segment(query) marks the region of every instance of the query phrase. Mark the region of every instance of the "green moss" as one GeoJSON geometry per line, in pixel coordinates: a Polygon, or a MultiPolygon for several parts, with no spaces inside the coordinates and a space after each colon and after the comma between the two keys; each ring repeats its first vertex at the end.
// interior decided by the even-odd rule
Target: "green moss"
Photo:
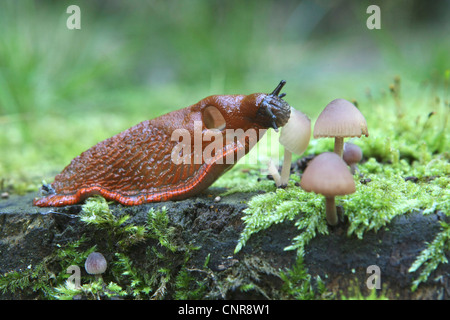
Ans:
{"type": "Polygon", "coordinates": [[[58,288],[69,278],[70,274],[66,273],[67,268],[72,265],[84,265],[85,260],[89,254],[95,250],[95,246],[83,251],[79,249],[86,241],[86,236],[80,239],[68,244],[63,247],[59,245],[57,250],[52,254],[47,257],[40,263],[34,266],[30,265],[24,270],[18,270],[10,272],[0,276],[0,290],[4,293],[10,292],[14,293],[19,290],[22,295],[29,296],[33,296],[37,295],[41,298],[46,299],[50,299],[59,298],[58,288]],[[55,263],[59,266],[58,270],[54,267],[55,263]]]}
{"type": "Polygon", "coordinates": [[[253,197],[248,204],[248,208],[244,210],[245,214],[243,218],[245,226],[234,252],[236,253],[240,251],[252,234],[267,229],[274,224],[280,223],[284,221],[290,221],[297,219],[296,225],[298,229],[303,231],[293,240],[293,244],[286,249],[302,249],[316,233],[326,234],[328,232],[325,221],[323,197],[310,193],[304,192],[302,189],[292,186],[286,189],[277,189],[276,191],[253,197]]]}
{"type": "Polygon", "coordinates": [[[235,193],[245,192],[244,193],[259,191],[273,191],[275,188],[273,181],[265,179],[261,179],[261,173],[263,170],[260,165],[256,166],[250,166],[237,163],[231,170],[227,172],[223,175],[215,182],[213,186],[221,188],[227,188],[227,190],[222,193],[221,196],[226,196],[235,193]]]}
{"type": "MultiPolygon", "coordinates": [[[[127,223],[130,217],[129,215],[114,215],[109,208],[107,201],[103,197],[98,196],[87,199],[85,204],[82,206],[82,210],[80,214],[80,220],[90,225],[93,225],[100,229],[105,230],[108,234],[107,238],[110,249],[117,244],[121,250],[125,250],[132,245],[144,240],[146,237],[148,232],[148,226],[140,226],[127,223]]],[[[149,228],[153,230],[151,226],[149,228]]]]}
{"type": "Polygon", "coordinates": [[[184,300],[203,299],[208,296],[209,284],[211,280],[215,278],[214,274],[208,265],[209,265],[211,254],[208,254],[206,257],[202,268],[196,269],[189,268],[188,265],[189,259],[186,259],[183,266],[180,271],[176,277],[175,282],[176,292],[175,290],[174,298],[180,300],[184,300]]]}
{"type": "Polygon", "coordinates": [[[123,287],[128,296],[136,298],[144,298],[161,299],[166,296],[168,287],[173,286],[172,280],[176,275],[179,261],[185,261],[194,248],[186,246],[181,247],[174,243],[174,228],[169,226],[169,220],[165,207],[159,210],[150,209],[147,215],[147,222],[142,225],[135,225],[128,222],[130,216],[126,214],[113,214],[109,208],[106,200],[101,197],[94,197],[87,200],[80,215],[81,220],[106,231],[109,250],[114,250],[111,272],[117,284],[123,287]],[[142,241],[155,240],[160,247],[152,246],[147,249],[146,255],[150,265],[144,266],[135,266],[133,260],[129,257],[130,247],[142,241]]]}
{"type": "MultiPolygon", "coordinates": [[[[408,181],[394,170],[384,170],[385,166],[373,174],[368,174],[364,176],[372,180],[370,182],[363,184],[356,180],[357,191],[353,194],[345,196],[341,200],[345,210],[345,214],[349,217],[350,225],[348,231],[348,235],[356,234],[358,238],[362,239],[364,233],[370,230],[376,231],[385,226],[396,216],[410,212],[414,210],[447,210],[449,205],[449,190],[446,188],[441,188],[437,183],[416,183],[408,181]]],[[[369,167],[373,170],[372,164],[369,160],[369,167]]],[[[360,169],[365,172],[365,165],[360,169]]]]}
{"type": "MultiPolygon", "coordinates": [[[[415,164],[411,166],[401,160],[398,166],[381,164],[372,158],[360,167],[361,171],[370,182],[361,183],[359,178],[355,176],[356,193],[342,197],[337,197],[337,205],[341,205],[349,221],[347,232],[348,236],[356,235],[360,239],[364,239],[364,234],[371,231],[375,232],[384,227],[395,217],[409,212],[422,210],[423,214],[428,214],[438,211],[450,213],[450,196],[448,170],[448,164],[437,157],[424,166],[415,164]],[[419,180],[415,183],[404,179],[405,174],[415,174],[419,180]],[[427,179],[437,174],[442,175],[430,181],[427,179]]],[[[253,197],[249,202],[243,218],[245,227],[236,246],[235,253],[239,252],[252,235],[284,221],[294,221],[300,233],[293,239],[291,244],[285,250],[298,250],[299,257],[303,255],[305,247],[312,238],[319,234],[328,234],[328,228],[325,221],[323,197],[312,193],[308,193],[291,183],[287,189],[280,189],[253,197]]],[[[417,259],[410,271],[415,272],[419,267],[423,268],[417,280],[414,281],[413,290],[419,284],[427,279],[428,275],[441,263],[447,263],[445,253],[449,250],[450,236],[447,225],[443,224],[444,229],[428,247],[417,259]]]]}
{"type": "MultiPolygon", "coordinates": [[[[360,183],[360,178],[355,177],[356,193],[342,197],[337,197],[337,204],[343,206],[345,214],[349,217],[350,224],[347,235],[355,234],[359,238],[363,238],[364,233],[371,230],[376,231],[385,226],[396,216],[416,210],[425,210],[425,212],[439,210],[449,212],[449,191],[447,187],[449,178],[444,176],[429,182],[414,183],[410,181],[405,181],[404,172],[416,172],[420,179],[428,177],[432,173],[443,174],[441,170],[448,171],[448,165],[436,158],[434,166],[412,168],[403,162],[397,167],[393,165],[382,165],[372,158],[359,168],[370,182],[360,183]]],[[[327,234],[327,228],[324,222],[324,213],[323,196],[305,192],[291,183],[289,187],[253,197],[249,202],[243,218],[245,225],[235,252],[240,251],[252,234],[268,228],[274,224],[280,223],[286,220],[296,220],[296,225],[301,232],[287,249],[296,249],[303,248],[316,233],[327,234]]]]}
{"type": "MultiPolygon", "coordinates": [[[[63,246],[57,244],[58,250],[54,252],[55,260],[59,262],[61,269],[65,272],[69,266],[74,265],[80,266],[84,266],[85,261],[89,254],[95,251],[97,248],[95,245],[85,250],[81,249],[85,246],[85,244],[88,240],[86,236],[83,235],[80,239],[73,242],[68,243],[63,246]]],[[[65,279],[69,278],[70,274],[64,274],[61,276],[65,279]]]]}
{"type": "Polygon", "coordinates": [[[326,289],[324,284],[320,277],[318,276],[314,279],[308,272],[304,266],[303,259],[300,255],[292,268],[288,270],[280,272],[280,276],[284,283],[281,290],[286,296],[286,298],[292,299],[303,300],[310,300],[320,298],[326,296],[326,289]]]}
{"type": "Polygon", "coordinates": [[[48,270],[47,265],[48,260],[46,260],[35,266],[30,266],[26,269],[13,271],[0,275],[0,290],[3,294],[20,292],[20,295],[28,296],[27,295],[39,294],[48,299],[52,299],[53,290],[53,286],[57,281],[55,273],[48,270]]]}
{"type": "Polygon", "coordinates": [[[178,247],[173,241],[174,233],[175,229],[169,226],[169,220],[165,206],[160,210],[155,210],[152,208],[149,210],[147,220],[147,237],[158,240],[159,244],[172,252],[176,251],[178,247]]]}
{"type": "Polygon", "coordinates": [[[121,297],[127,295],[127,292],[120,287],[117,283],[111,282],[105,284],[101,279],[97,279],[81,286],[77,288],[74,283],[70,281],[68,281],[63,285],[54,288],[54,297],[58,300],[72,300],[77,298],[79,299],[83,297],[90,299],[100,300],[103,299],[108,298],[108,299],[121,297]]]}
{"type": "Polygon", "coordinates": [[[143,272],[134,266],[132,261],[126,254],[122,253],[116,253],[113,267],[113,271],[116,279],[120,279],[120,282],[126,284],[127,291],[130,296],[137,298],[141,298],[147,296],[151,293],[154,286],[155,281],[155,277],[143,272]]]}
{"type": "Polygon", "coordinates": [[[409,272],[413,273],[418,271],[420,268],[419,276],[413,281],[411,289],[415,291],[420,284],[420,283],[425,282],[434,270],[442,263],[448,263],[448,260],[446,256],[446,252],[450,251],[450,225],[447,224],[441,221],[442,231],[438,233],[434,240],[431,243],[427,244],[427,248],[423,250],[410,267],[409,272]]]}
{"type": "Polygon", "coordinates": [[[349,296],[346,296],[342,294],[340,298],[342,300],[389,300],[389,299],[383,289],[380,293],[377,289],[373,288],[367,296],[366,296],[360,291],[359,287],[355,286],[356,287],[353,287],[349,296]]]}
{"type": "Polygon", "coordinates": [[[164,299],[169,293],[176,297],[183,297],[182,292],[190,297],[201,297],[203,290],[199,282],[200,288],[189,293],[190,288],[197,282],[188,283],[193,279],[188,274],[187,264],[193,251],[198,248],[183,244],[179,245],[175,243],[175,236],[174,229],[169,226],[169,220],[165,208],[158,210],[149,209],[146,222],[140,226],[130,223],[129,216],[120,211],[116,212],[111,211],[106,200],[101,197],[92,197],[86,201],[79,216],[81,221],[94,228],[102,231],[102,243],[86,248],[87,243],[95,241],[85,235],[79,240],[62,245],[58,245],[56,250],[38,265],[15,271],[0,276],[0,292],[9,292],[14,293],[20,290],[21,294],[36,296],[42,299],[72,299],[76,298],[99,299],[109,299],[115,297],[139,299],[164,299]],[[67,281],[71,274],[66,272],[67,268],[73,265],[82,268],[88,255],[92,252],[100,250],[107,257],[108,269],[104,276],[105,282],[82,275],[81,280],[82,285],[76,289],[73,282],[67,281]],[[145,250],[144,264],[136,265],[131,256],[137,245],[146,240],[150,244],[145,250]]]}

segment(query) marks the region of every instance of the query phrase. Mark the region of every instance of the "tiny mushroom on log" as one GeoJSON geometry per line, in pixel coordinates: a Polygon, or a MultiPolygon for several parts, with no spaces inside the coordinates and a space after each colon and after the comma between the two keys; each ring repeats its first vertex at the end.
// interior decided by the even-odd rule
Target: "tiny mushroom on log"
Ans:
{"type": "Polygon", "coordinates": [[[336,153],[330,152],[325,152],[315,157],[308,165],[302,176],[300,185],[305,191],[325,195],[326,218],[329,225],[335,225],[338,223],[338,219],[336,211],[335,196],[351,194],[356,191],[353,177],[350,173],[346,164],[336,153]]]}
{"type": "Polygon", "coordinates": [[[346,142],[345,144],[344,142],[343,160],[350,166],[351,172],[354,175],[357,171],[359,174],[359,168],[358,170],[357,163],[361,162],[362,156],[362,151],[360,147],[352,143],[350,143],[346,142]]]}
{"type": "Polygon", "coordinates": [[[92,252],[87,258],[85,262],[85,269],[88,274],[95,275],[97,280],[102,279],[101,274],[102,274],[106,271],[107,267],[107,263],[105,258],[101,253],[97,252],[92,252]]]}
{"type": "Polygon", "coordinates": [[[305,114],[291,107],[291,114],[289,120],[281,130],[279,141],[284,147],[284,156],[280,181],[281,186],[284,186],[288,184],[291,166],[292,157],[292,153],[299,155],[303,154],[307,147],[308,147],[311,135],[311,121],[305,114]]]}
{"type": "Polygon", "coordinates": [[[366,120],[360,111],[350,102],[344,99],[335,99],[328,104],[319,116],[315,124],[313,134],[314,138],[327,137],[334,137],[335,139],[334,152],[342,158],[343,152],[343,139],[346,137],[361,137],[361,135],[369,136],[366,120]]]}

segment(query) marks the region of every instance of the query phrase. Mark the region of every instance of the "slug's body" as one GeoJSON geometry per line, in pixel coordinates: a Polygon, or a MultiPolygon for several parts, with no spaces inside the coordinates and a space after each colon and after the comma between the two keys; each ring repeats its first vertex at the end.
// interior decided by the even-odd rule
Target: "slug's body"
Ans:
{"type": "MultiPolygon", "coordinates": [[[[175,163],[172,154],[179,141],[172,141],[173,132],[178,129],[182,129],[193,137],[195,133],[195,123],[200,124],[203,135],[209,130],[224,133],[228,129],[241,129],[245,131],[252,129],[259,133],[261,129],[282,127],[289,120],[290,108],[279,93],[285,82],[283,80],[278,87],[270,94],[232,95],[218,95],[210,96],[189,107],[163,115],[155,119],[142,122],[133,127],[99,143],[75,158],[55,179],[51,185],[44,185],[41,190],[46,193],[45,197],[33,200],[35,206],[63,206],[77,203],[92,195],[99,194],[109,200],[114,200],[124,205],[137,205],[142,203],[184,199],[199,193],[208,187],[223,173],[239,160],[239,154],[246,154],[257,141],[246,139],[244,143],[226,140],[223,133],[223,148],[215,152],[211,161],[193,161],[199,154],[194,154],[197,149],[192,138],[192,155],[189,162],[175,163]],[[234,159],[231,164],[223,159],[234,159]]],[[[211,141],[201,141],[203,151],[211,141]]],[[[260,139],[263,134],[259,134],[256,139],[260,139]]]]}

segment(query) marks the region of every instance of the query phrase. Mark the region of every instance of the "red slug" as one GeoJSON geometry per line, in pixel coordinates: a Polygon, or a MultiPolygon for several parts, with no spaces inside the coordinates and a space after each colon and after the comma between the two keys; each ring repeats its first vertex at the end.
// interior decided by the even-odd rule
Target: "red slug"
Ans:
{"type": "Polygon", "coordinates": [[[279,94],[286,81],[282,81],[271,94],[258,93],[247,95],[212,95],[189,107],[166,114],[152,120],[147,120],[95,145],[75,158],[55,179],[51,185],[44,184],[41,189],[44,197],[33,201],[35,206],[61,206],[79,203],[89,196],[99,194],[108,200],[114,200],[124,205],[138,205],[142,203],[184,199],[197,194],[209,187],[217,178],[236,163],[262,136],[267,128],[272,128],[276,130],[288,121],[290,114],[290,106],[282,99],[285,94],[279,94]],[[229,137],[228,133],[241,130],[246,132],[244,140],[229,137]],[[253,130],[257,135],[246,134],[253,130]],[[200,132],[200,144],[196,138],[200,132]]]}

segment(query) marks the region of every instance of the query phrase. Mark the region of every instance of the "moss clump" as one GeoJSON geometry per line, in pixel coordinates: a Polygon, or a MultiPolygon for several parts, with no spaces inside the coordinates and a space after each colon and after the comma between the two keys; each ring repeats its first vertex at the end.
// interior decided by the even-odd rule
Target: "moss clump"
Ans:
{"type": "Polygon", "coordinates": [[[341,295],[340,299],[343,300],[389,300],[389,299],[383,289],[380,294],[377,289],[373,288],[367,296],[363,295],[358,286],[356,286],[350,289],[351,292],[349,296],[341,295]]]}
{"type": "Polygon", "coordinates": [[[35,266],[30,266],[26,269],[13,271],[0,275],[0,292],[3,294],[20,292],[20,296],[26,296],[35,294],[39,294],[46,298],[52,298],[53,290],[53,285],[58,281],[56,274],[47,269],[47,259],[41,263],[35,266]]]}
{"type": "MultiPolygon", "coordinates": [[[[176,243],[174,227],[169,226],[169,220],[165,207],[160,210],[149,209],[146,220],[143,224],[137,225],[130,222],[130,216],[124,213],[119,205],[117,212],[110,210],[108,202],[100,197],[92,197],[86,201],[79,216],[80,220],[90,226],[89,236],[84,236],[80,239],[63,245],[58,245],[56,250],[42,261],[39,265],[31,266],[24,270],[13,271],[0,276],[0,292],[7,293],[20,291],[22,296],[44,299],[108,299],[120,297],[127,299],[162,299],[168,296],[177,296],[176,292],[177,288],[182,290],[182,286],[177,286],[187,271],[187,264],[195,247],[176,243]],[[103,276],[104,280],[95,280],[84,272],[83,266],[88,255],[95,250],[104,254],[108,262],[108,268],[103,276]],[[81,271],[81,283],[80,287],[75,287],[73,282],[67,281],[71,274],[66,272],[69,266],[78,266],[81,271]],[[138,253],[147,257],[139,260],[139,264],[133,260],[133,255],[138,253]],[[98,229],[101,234],[101,240],[98,239],[98,229]]],[[[185,278],[184,282],[190,279],[185,278]]]]}
{"type": "MultiPolygon", "coordinates": [[[[161,299],[166,296],[173,277],[175,277],[179,261],[185,261],[193,248],[178,246],[174,241],[174,228],[169,226],[169,220],[165,206],[160,210],[149,209],[146,222],[142,225],[135,225],[129,222],[130,216],[121,212],[113,214],[110,209],[106,200],[100,197],[94,197],[87,200],[79,217],[82,221],[106,231],[107,235],[106,239],[108,246],[107,250],[111,251],[110,256],[112,268],[111,272],[114,281],[110,282],[110,286],[115,284],[121,288],[118,292],[121,296],[137,298],[144,298],[161,299]],[[144,266],[137,266],[129,255],[132,247],[143,241],[155,241],[160,246],[149,246],[145,253],[150,263],[144,266]]],[[[104,290],[106,295],[108,290],[104,290]]],[[[117,290],[112,292],[117,293],[117,290]]]]}
{"type": "Polygon", "coordinates": [[[437,268],[439,264],[443,263],[444,264],[449,262],[446,256],[446,252],[450,251],[450,225],[447,224],[441,221],[440,223],[442,228],[442,231],[438,233],[434,240],[428,244],[426,249],[423,250],[410,267],[409,272],[415,272],[421,269],[418,277],[413,281],[411,289],[415,291],[420,284],[420,283],[425,282],[433,271],[437,268]]]}
{"type": "MultiPolygon", "coordinates": [[[[355,177],[357,192],[351,195],[337,198],[338,204],[344,208],[345,215],[349,218],[348,236],[354,234],[362,240],[364,233],[371,230],[376,231],[385,226],[396,216],[415,210],[424,210],[425,213],[438,210],[449,212],[449,190],[445,187],[448,183],[448,178],[444,176],[427,183],[415,183],[408,181],[401,175],[404,169],[400,170],[379,163],[372,158],[364,164],[360,166],[360,170],[370,182],[361,183],[359,178],[355,177]]],[[[240,251],[252,234],[268,228],[274,224],[296,219],[296,225],[302,232],[287,249],[302,249],[316,233],[326,234],[328,229],[323,219],[324,206],[322,196],[306,192],[292,184],[286,189],[279,189],[275,191],[253,197],[250,201],[243,217],[245,227],[235,251],[240,251]]],[[[425,172],[423,168],[416,168],[416,172],[425,172]]]]}
{"type": "Polygon", "coordinates": [[[304,266],[303,259],[300,255],[293,267],[289,270],[281,271],[280,276],[284,283],[281,289],[286,296],[286,298],[300,300],[311,300],[324,297],[328,294],[326,290],[325,285],[320,277],[318,276],[314,279],[308,272],[304,266]]]}
{"type": "Polygon", "coordinates": [[[427,212],[438,210],[447,211],[449,204],[449,189],[440,187],[440,181],[428,183],[415,183],[407,180],[395,170],[390,169],[386,166],[374,165],[373,158],[365,165],[361,166],[362,172],[372,172],[376,168],[374,174],[369,173],[364,176],[371,180],[366,183],[360,183],[356,180],[357,192],[342,199],[345,209],[345,214],[348,216],[350,223],[348,230],[348,235],[356,234],[358,238],[362,239],[364,233],[370,230],[376,231],[385,226],[396,216],[413,211],[425,210],[427,212]]]}
{"type": "Polygon", "coordinates": [[[82,251],[80,249],[86,241],[86,237],[83,237],[78,240],[68,244],[63,248],[58,245],[58,249],[51,255],[47,257],[40,263],[34,266],[29,265],[27,269],[13,271],[0,276],[0,291],[4,294],[8,292],[14,293],[18,290],[25,297],[40,295],[38,296],[45,299],[53,299],[58,298],[58,294],[55,288],[69,278],[70,274],[66,273],[67,268],[72,265],[84,265],[84,261],[91,252],[95,251],[96,247],[94,246],[82,251]]]}
{"type": "Polygon", "coordinates": [[[193,270],[186,267],[181,269],[175,280],[175,284],[176,290],[174,298],[180,300],[185,300],[200,299],[204,298],[207,294],[208,290],[208,285],[209,279],[214,277],[212,272],[208,267],[210,256],[209,254],[206,258],[202,269],[197,269],[193,270]],[[205,275],[205,277],[199,279],[191,274],[193,273],[197,273],[205,275]]]}
{"type": "Polygon", "coordinates": [[[278,189],[274,192],[256,196],[252,198],[248,204],[248,208],[244,210],[244,217],[245,227],[242,233],[235,249],[235,253],[240,251],[252,234],[267,229],[274,224],[280,223],[284,221],[290,221],[297,219],[296,225],[298,229],[304,231],[293,240],[293,244],[286,249],[298,249],[302,250],[309,240],[314,237],[316,233],[327,234],[328,230],[325,220],[323,197],[310,193],[305,192],[300,188],[292,186],[286,189],[278,189]]]}
{"type": "Polygon", "coordinates": [[[222,193],[221,196],[225,196],[236,193],[246,193],[260,191],[265,191],[269,192],[274,190],[274,182],[270,180],[261,178],[261,172],[265,171],[260,168],[245,166],[247,165],[236,164],[233,168],[221,177],[214,183],[214,187],[227,188],[227,190],[222,193]]]}
{"type": "Polygon", "coordinates": [[[118,245],[121,250],[123,250],[132,245],[144,240],[148,231],[145,226],[134,225],[132,224],[126,224],[130,217],[128,214],[115,216],[111,211],[106,200],[99,196],[89,198],[83,206],[82,212],[80,214],[80,220],[89,225],[92,225],[100,229],[105,230],[109,236],[105,238],[109,241],[108,245],[112,249],[113,243],[118,245]]]}
{"type": "Polygon", "coordinates": [[[116,298],[127,295],[127,292],[123,290],[120,286],[113,282],[108,283],[110,284],[105,284],[100,280],[99,280],[85,284],[80,287],[76,287],[72,282],[67,282],[63,285],[55,288],[55,298],[59,300],[73,300],[74,298],[78,298],[85,297],[98,300],[105,298],[116,298]]]}

